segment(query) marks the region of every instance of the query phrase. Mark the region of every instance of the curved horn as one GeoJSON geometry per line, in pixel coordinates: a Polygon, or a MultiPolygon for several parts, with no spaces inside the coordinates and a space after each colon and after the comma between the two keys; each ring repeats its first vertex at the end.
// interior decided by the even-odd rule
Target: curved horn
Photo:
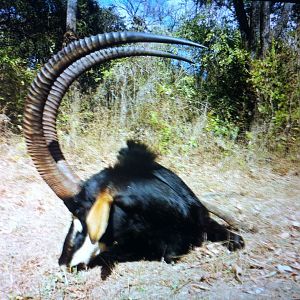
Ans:
{"type": "Polygon", "coordinates": [[[30,87],[28,95],[25,104],[23,126],[28,151],[31,156],[36,167],[41,176],[56,194],[64,201],[68,208],[72,211],[70,200],[81,190],[80,182],[73,172],[69,172],[70,169],[66,165],[63,160],[57,160],[52,155],[47,144],[44,134],[42,121],[44,108],[49,93],[52,86],[56,79],[65,69],[79,58],[94,51],[108,47],[126,43],[147,42],[152,42],[189,45],[199,47],[203,47],[202,45],[182,39],[144,33],[126,32],[109,33],[96,35],[73,42],[59,52],[50,59],[41,70],[30,87]]]}
{"type": "Polygon", "coordinates": [[[44,135],[50,151],[55,160],[64,160],[63,154],[59,146],[56,128],[56,122],[58,111],[61,101],[70,85],[83,73],[95,65],[103,63],[109,60],[117,59],[134,56],[154,56],[175,59],[185,61],[189,63],[193,63],[192,61],[184,57],[167,52],[150,49],[146,49],[138,47],[120,47],[116,48],[111,48],[94,52],[80,59],[79,59],[66,69],[57,79],[50,90],[48,98],[44,108],[43,119],[43,127],[44,135]]]}

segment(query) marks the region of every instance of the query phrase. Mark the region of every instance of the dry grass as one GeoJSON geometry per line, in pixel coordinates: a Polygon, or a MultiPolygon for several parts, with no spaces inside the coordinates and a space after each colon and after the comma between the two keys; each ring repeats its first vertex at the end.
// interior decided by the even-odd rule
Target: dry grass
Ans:
{"type": "MultiPolygon", "coordinates": [[[[231,155],[227,157],[205,156],[201,149],[193,152],[193,155],[167,155],[161,160],[164,165],[173,169],[182,177],[197,194],[235,213],[240,220],[256,224],[258,233],[242,232],[247,244],[245,250],[235,253],[229,253],[222,245],[209,243],[192,251],[173,266],[162,262],[151,262],[143,261],[118,264],[106,279],[102,279],[104,271],[100,267],[77,273],[66,273],[58,267],[57,262],[65,235],[70,222],[70,215],[67,210],[40,178],[26,153],[23,141],[17,137],[0,141],[0,210],[1,214],[0,227],[0,299],[200,299],[300,299],[300,189],[299,166],[282,164],[278,161],[257,164],[254,159],[240,162],[244,156],[231,155]],[[274,172],[274,170],[285,169],[285,172],[274,172]]],[[[113,137],[107,138],[100,147],[82,142],[86,147],[76,145],[75,150],[70,153],[67,142],[68,157],[75,158],[75,168],[84,178],[113,162],[118,144],[113,142],[113,137]],[[82,154],[83,148],[89,152],[88,164],[82,154]],[[100,149],[103,155],[99,156],[100,149]]]]}

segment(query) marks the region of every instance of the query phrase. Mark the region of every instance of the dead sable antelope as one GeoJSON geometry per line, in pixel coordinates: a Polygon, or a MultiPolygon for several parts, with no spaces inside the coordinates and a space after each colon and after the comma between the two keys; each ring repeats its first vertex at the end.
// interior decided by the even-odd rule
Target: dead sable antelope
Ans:
{"type": "Polygon", "coordinates": [[[124,32],[102,34],[79,40],[70,44],[53,57],[41,70],[32,84],[26,100],[24,116],[24,132],[29,152],[39,173],[59,198],[61,198],[74,217],[65,241],[59,263],[69,266],[86,265],[92,264],[98,256],[104,253],[120,259],[140,258],[173,260],[177,257],[188,252],[191,247],[200,245],[206,237],[209,241],[223,241],[230,251],[243,248],[244,244],[242,237],[230,231],[224,226],[211,219],[208,211],[191,190],[178,176],[155,161],[155,155],[145,145],[132,141],[127,141],[127,147],[120,150],[117,163],[112,167],[106,168],[83,183],[74,173],[66,161],[59,145],[56,129],[56,117],[61,100],[71,83],[81,74],[92,66],[113,59],[130,56],[157,56],[190,61],[183,57],[166,52],[135,47],[115,47],[124,43],[151,42],[186,45],[200,47],[201,45],[186,40],[144,33],[124,32]]]}

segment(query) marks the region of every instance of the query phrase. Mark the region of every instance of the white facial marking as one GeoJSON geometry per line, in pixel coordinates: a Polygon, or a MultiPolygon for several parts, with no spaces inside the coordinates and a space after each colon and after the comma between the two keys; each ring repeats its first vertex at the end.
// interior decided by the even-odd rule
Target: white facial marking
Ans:
{"type": "Polygon", "coordinates": [[[69,266],[72,267],[77,265],[81,263],[87,264],[89,263],[91,258],[99,254],[100,252],[99,244],[97,243],[93,244],[90,239],[88,235],[87,235],[84,242],[80,248],[75,252],[73,256],[69,266]]]}
{"type": "Polygon", "coordinates": [[[74,218],[73,223],[73,228],[74,232],[82,232],[83,230],[83,228],[81,222],[76,218],[74,218]]]}

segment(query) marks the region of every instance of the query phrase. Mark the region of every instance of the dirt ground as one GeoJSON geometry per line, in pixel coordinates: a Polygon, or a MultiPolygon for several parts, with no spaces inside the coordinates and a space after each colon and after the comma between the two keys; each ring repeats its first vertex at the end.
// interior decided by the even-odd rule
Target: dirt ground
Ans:
{"type": "MultiPolygon", "coordinates": [[[[40,178],[27,155],[23,141],[1,142],[0,148],[0,299],[166,299],[300,299],[300,179],[299,166],[287,166],[274,170],[273,161],[268,161],[262,166],[248,164],[245,168],[235,169],[229,161],[224,160],[217,163],[204,163],[195,156],[187,161],[179,158],[167,159],[162,163],[172,168],[176,160],[176,171],[200,198],[210,201],[235,214],[239,220],[254,226],[258,230],[241,232],[246,242],[246,248],[242,251],[231,253],[219,244],[206,243],[202,247],[193,250],[174,265],[158,262],[143,261],[120,263],[107,275],[101,267],[75,273],[67,273],[58,267],[58,259],[71,218],[69,213],[62,203],[40,178]]],[[[83,175],[92,174],[96,166],[87,166],[77,165],[77,171],[83,175]]],[[[99,170],[105,165],[99,160],[99,170]]]]}

